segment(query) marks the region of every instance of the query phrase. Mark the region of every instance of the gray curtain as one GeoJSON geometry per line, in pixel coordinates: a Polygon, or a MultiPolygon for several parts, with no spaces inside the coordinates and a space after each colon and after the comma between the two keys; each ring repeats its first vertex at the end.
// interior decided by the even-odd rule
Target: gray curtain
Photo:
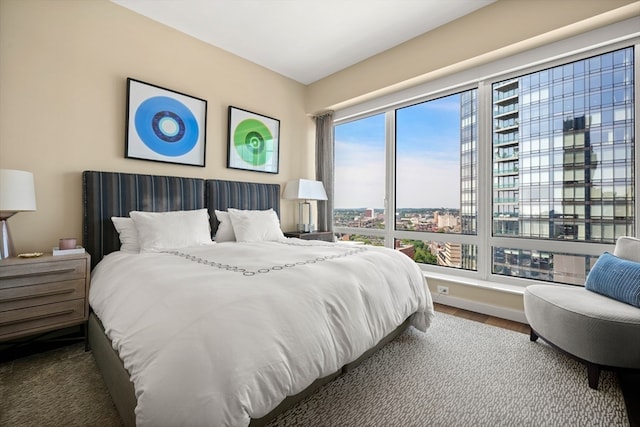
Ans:
{"type": "Polygon", "coordinates": [[[328,197],[328,201],[317,201],[317,229],[320,231],[333,231],[334,183],[334,139],[333,112],[331,111],[314,117],[316,125],[316,180],[321,181],[325,188],[328,197]]]}

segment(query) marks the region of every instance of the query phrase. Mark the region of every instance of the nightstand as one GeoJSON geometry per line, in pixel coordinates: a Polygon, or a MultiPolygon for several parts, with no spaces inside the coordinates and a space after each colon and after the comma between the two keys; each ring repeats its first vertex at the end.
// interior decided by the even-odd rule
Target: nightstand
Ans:
{"type": "Polygon", "coordinates": [[[305,240],[320,240],[329,242],[333,242],[333,233],[329,231],[302,232],[296,231],[291,231],[289,232],[284,232],[285,237],[290,237],[297,238],[305,240]]]}
{"type": "Polygon", "coordinates": [[[7,258],[0,261],[0,342],[82,324],[86,334],[86,322],[89,314],[88,295],[90,279],[90,254],[82,254],[55,256],[48,254],[35,258],[7,258]]]}

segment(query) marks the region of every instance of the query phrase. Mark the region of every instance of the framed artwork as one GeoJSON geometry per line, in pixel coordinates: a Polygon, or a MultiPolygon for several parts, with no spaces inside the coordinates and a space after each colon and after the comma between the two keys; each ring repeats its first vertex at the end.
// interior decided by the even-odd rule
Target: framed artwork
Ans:
{"type": "Polygon", "coordinates": [[[279,170],[279,141],[280,121],[276,119],[231,106],[229,106],[228,147],[228,168],[238,169],[277,174],[279,170]]]}
{"type": "Polygon", "coordinates": [[[133,79],[127,77],[127,100],[125,150],[125,157],[129,158],[205,167],[207,101],[185,94],[133,79]]]}

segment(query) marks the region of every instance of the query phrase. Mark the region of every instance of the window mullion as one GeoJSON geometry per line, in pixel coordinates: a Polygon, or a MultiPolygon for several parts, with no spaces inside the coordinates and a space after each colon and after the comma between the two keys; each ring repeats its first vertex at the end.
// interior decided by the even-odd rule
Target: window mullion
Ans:
{"type": "Polygon", "coordinates": [[[478,232],[477,270],[482,280],[487,280],[491,272],[491,266],[492,258],[491,253],[492,199],[492,126],[491,114],[492,109],[491,100],[491,86],[481,81],[478,86],[478,111],[477,115],[478,125],[477,148],[478,161],[477,182],[477,192],[478,222],[477,226],[478,232]]]}
{"type": "Polygon", "coordinates": [[[635,167],[635,182],[634,195],[635,199],[634,214],[635,219],[634,224],[634,232],[636,237],[640,237],[640,222],[638,218],[640,215],[640,149],[637,143],[638,139],[636,135],[640,135],[640,120],[637,119],[637,115],[640,110],[640,66],[637,65],[637,58],[640,58],[640,44],[636,44],[634,47],[634,56],[636,59],[636,64],[634,68],[634,89],[635,109],[636,119],[634,125],[635,127],[634,132],[636,144],[634,149],[635,153],[634,165],[635,167]]]}
{"type": "Polygon", "coordinates": [[[395,218],[396,204],[395,190],[396,186],[395,179],[396,162],[395,149],[395,110],[386,111],[385,118],[386,140],[385,149],[386,147],[385,188],[385,246],[392,248],[394,247],[395,218]]]}

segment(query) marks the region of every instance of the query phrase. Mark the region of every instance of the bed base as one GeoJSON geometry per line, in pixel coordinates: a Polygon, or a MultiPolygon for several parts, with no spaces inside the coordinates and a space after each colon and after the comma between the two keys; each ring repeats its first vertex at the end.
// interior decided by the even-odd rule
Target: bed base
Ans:
{"type": "MultiPolygon", "coordinates": [[[[133,385],[121,359],[113,348],[110,341],[106,335],[103,326],[93,311],[89,317],[88,328],[89,345],[114,403],[125,427],[135,427],[135,409],[137,402],[133,385]]],[[[383,339],[374,347],[352,362],[345,365],[336,372],[325,377],[318,379],[303,391],[293,396],[289,396],[268,414],[258,419],[251,419],[249,427],[263,427],[279,415],[291,408],[342,374],[353,370],[365,360],[400,334],[408,327],[409,323],[408,319],[383,339]]]]}
{"type": "Polygon", "coordinates": [[[111,343],[104,332],[102,324],[95,314],[91,311],[88,323],[88,332],[89,346],[92,352],[97,365],[102,374],[105,383],[122,421],[125,426],[135,426],[135,409],[137,402],[135,395],[134,385],[130,380],[130,376],[118,354],[112,347],[111,343]]]}

